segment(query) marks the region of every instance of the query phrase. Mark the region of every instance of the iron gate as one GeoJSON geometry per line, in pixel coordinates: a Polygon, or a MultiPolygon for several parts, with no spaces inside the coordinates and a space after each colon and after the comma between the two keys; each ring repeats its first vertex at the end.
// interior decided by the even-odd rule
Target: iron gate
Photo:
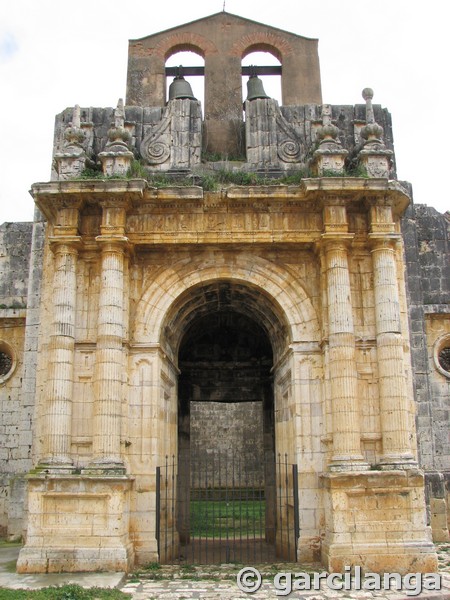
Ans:
{"type": "Polygon", "coordinates": [[[241,563],[263,563],[277,560],[296,561],[299,532],[298,507],[298,476],[297,465],[289,463],[287,455],[268,456],[251,468],[243,464],[238,456],[209,453],[206,457],[189,456],[176,462],[175,457],[166,457],[165,464],[156,469],[156,533],[160,562],[165,564],[183,562],[194,564],[241,563]]]}

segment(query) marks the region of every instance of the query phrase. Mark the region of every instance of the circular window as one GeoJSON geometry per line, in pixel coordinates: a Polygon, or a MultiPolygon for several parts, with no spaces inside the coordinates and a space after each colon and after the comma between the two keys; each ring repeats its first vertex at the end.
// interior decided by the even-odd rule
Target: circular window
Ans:
{"type": "Polygon", "coordinates": [[[445,376],[450,378],[450,334],[449,334],[442,337],[436,341],[434,351],[434,358],[435,364],[438,370],[445,376]]]}
{"type": "Polygon", "coordinates": [[[6,342],[0,341],[0,384],[6,381],[13,373],[16,365],[15,354],[12,348],[6,342]]]}

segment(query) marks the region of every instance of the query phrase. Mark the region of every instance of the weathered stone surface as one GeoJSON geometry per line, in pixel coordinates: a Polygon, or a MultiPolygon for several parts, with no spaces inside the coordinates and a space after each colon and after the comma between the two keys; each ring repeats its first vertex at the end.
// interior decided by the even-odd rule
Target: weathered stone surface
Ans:
{"type": "MultiPolygon", "coordinates": [[[[450,468],[450,447],[448,435],[449,420],[450,374],[439,364],[439,353],[442,348],[450,346],[450,275],[449,271],[450,257],[449,233],[450,229],[449,213],[442,215],[432,208],[424,205],[411,205],[402,222],[402,231],[405,238],[406,276],[408,296],[412,358],[416,401],[418,408],[417,416],[419,460],[425,471],[429,502],[429,517],[436,539],[443,540],[448,539],[450,508],[448,504],[448,483],[450,468]],[[447,503],[447,519],[436,518],[433,508],[439,499],[447,503]]],[[[443,505],[439,501],[440,511],[443,505]]]]}
{"type": "MultiPolygon", "coordinates": [[[[227,445],[248,457],[256,474],[260,450],[298,465],[300,535],[297,554],[303,560],[321,559],[332,571],[353,563],[375,571],[432,571],[437,567],[429,523],[439,539],[447,539],[446,516],[449,492],[449,377],[446,354],[450,341],[448,219],[429,208],[410,207],[409,185],[383,177],[350,177],[344,173],[305,179],[295,185],[228,186],[213,192],[194,186],[157,189],[143,179],[65,179],[57,168],[50,183],[35,184],[31,190],[38,209],[34,225],[19,226],[18,246],[26,236],[29,251],[18,252],[10,234],[5,247],[3,289],[10,302],[22,294],[28,309],[0,308],[3,327],[0,342],[7,366],[0,382],[2,409],[0,459],[5,466],[0,497],[3,530],[14,536],[22,525],[24,473],[34,467],[27,479],[27,536],[18,564],[21,571],[122,569],[158,559],[156,468],[186,455],[207,457],[215,448],[228,455],[227,445]],[[428,524],[425,520],[425,493],[429,501],[428,524]],[[425,486],[417,461],[426,469],[425,486]]],[[[153,142],[160,143],[160,158],[153,170],[194,170],[200,161],[201,140],[200,106],[192,99],[175,99],[167,106],[131,106],[117,109],[81,108],[78,115],[70,108],[57,117],[55,132],[56,167],[72,142],[87,162],[105,158],[104,171],[116,176],[126,163],[115,163],[116,153],[147,153],[153,142]]],[[[322,150],[348,149],[347,166],[353,166],[360,152],[378,153],[382,126],[384,159],[392,154],[390,114],[379,106],[332,107],[294,102],[278,109],[269,98],[249,101],[247,143],[255,157],[241,169],[252,172],[266,163],[277,168],[288,161],[280,146],[299,141],[300,155],[289,145],[298,167],[306,165],[317,143],[325,140],[322,150]]],[[[145,69],[155,36],[130,44],[130,74],[133,88],[145,69]]],[[[294,513],[292,501],[266,497],[272,521],[294,513]]],[[[206,133],[217,130],[217,141],[235,117],[208,114],[206,133]]],[[[167,49],[187,43],[184,28],[156,40],[167,49]]],[[[291,527],[286,542],[277,531],[272,540],[280,556],[288,556],[295,532],[291,527]]],[[[178,545],[177,514],[164,514],[169,542],[178,545]]],[[[313,72],[309,96],[301,102],[319,102],[313,72]]],[[[295,65],[294,55],[286,53],[283,74],[295,65]]],[[[160,95],[162,70],[152,79],[160,95]]],[[[211,20],[227,24],[231,17],[225,13],[211,20]]],[[[224,58],[207,56],[209,69],[224,58]]],[[[319,152],[317,174],[326,174],[319,152]]],[[[15,226],[2,226],[3,241],[15,226]]],[[[268,478],[280,476],[274,461],[268,478]]],[[[285,485],[292,499],[292,474],[285,485]]]]}
{"type": "MultiPolygon", "coordinates": [[[[2,369],[0,378],[0,531],[11,538],[19,538],[22,532],[22,517],[21,510],[24,500],[24,488],[19,485],[20,479],[19,474],[27,469],[21,463],[22,453],[20,449],[24,442],[21,418],[21,404],[20,397],[23,372],[25,325],[27,311],[30,252],[33,223],[4,223],[0,228],[0,352],[10,358],[10,368],[2,369]]],[[[26,443],[29,452],[31,448],[31,439],[27,438],[26,443]]]]}

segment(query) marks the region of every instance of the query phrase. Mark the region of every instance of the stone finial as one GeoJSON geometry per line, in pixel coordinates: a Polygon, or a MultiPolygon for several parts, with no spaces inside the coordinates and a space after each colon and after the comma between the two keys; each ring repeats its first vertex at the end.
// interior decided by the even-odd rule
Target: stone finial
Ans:
{"type": "Polygon", "coordinates": [[[117,107],[114,114],[115,120],[115,127],[118,128],[124,127],[125,120],[125,116],[124,103],[122,98],[119,98],[118,102],[117,107]]]}
{"type": "Polygon", "coordinates": [[[375,121],[375,119],[372,101],[375,92],[370,88],[364,88],[362,95],[366,103],[366,124],[361,129],[360,133],[362,141],[363,147],[358,156],[359,162],[366,170],[369,177],[389,177],[391,159],[393,152],[387,149],[383,140],[384,129],[375,121]]]}
{"type": "Polygon", "coordinates": [[[373,108],[372,101],[374,94],[373,90],[370,88],[364,88],[362,92],[362,96],[366,103],[366,123],[371,123],[375,122],[373,108]]]}
{"type": "Polygon", "coordinates": [[[362,95],[366,103],[366,125],[362,127],[360,135],[365,141],[365,145],[375,146],[385,148],[384,143],[382,138],[384,133],[383,129],[375,120],[372,100],[374,93],[371,88],[364,88],[362,95]]]}
{"type": "Polygon", "coordinates": [[[54,158],[56,170],[58,174],[58,179],[65,180],[79,176],[86,166],[87,156],[83,144],[86,138],[85,132],[81,127],[80,106],[76,104],[73,109],[72,120],[70,124],[66,129],[64,133],[64,142],[62,152],[55,154],[54,158]]]}
{"type": "Polygon", "coordinates": [[[316,134],[319,145],[317,149],[314,153],[311,166],[318,175],[323,175],[325,171],[334,172],[338,175],[343,174],[345,158],[348,152],[342,145],[339,139],[339,128],[332,123],[332,114],[331,105],[325,103],[322,107],[322,124],[317,130],[316,134]]]}
{"type": "Polygon", "coordinates": [[[80,108],[78,104],[74,106],[73,111],[72,121],[69,126],[65,131],[64,136],[65,142],[64,146],[64,150],[67,151],[72,148],[81,148],[82,143],[85,139],[85,132],[81,128],[80,108]]]}
{"type": "Polygon", "coordinates": [[[104,150],[118,152],[125,150],[129,152],[129,143],[131,140],[130,132],[125,127],[125,114],[123,100],[120,98],[118,102],[117,107],[114,112],[114,126],[108,130],[108,141],[104,150]]]}
{"type": "Polygon", "coordinates": [[[123,100],[121,97],[114,112],[114,126],[108,130],[108,140],[105,146],[105,150],[99,154],[99,159],[101,160],[103,173],[108,176],[121,175],[126,175],[130,167],[133,155],[129,148],[129,144],[131,140],[131,134],[125,127],[125,113],[123,100]]]}

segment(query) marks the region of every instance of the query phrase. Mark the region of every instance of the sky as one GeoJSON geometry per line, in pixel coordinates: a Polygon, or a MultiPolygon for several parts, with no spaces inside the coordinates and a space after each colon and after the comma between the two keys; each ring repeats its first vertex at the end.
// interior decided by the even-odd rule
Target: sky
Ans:
{"type": "MultiPolygon", "coordinates": [[[[157,2],[153,0],[78,0],[74,3],[51,0],[3,0],[0,4],[0,129],[2,136],[0,147],[0,222],[33,220],[33,200],[28,192],[32,183],[50,180],[54,116],[69,106],[116,106],[118,99],[126,97],[126,81],[128,40],[144,37],[223,10],[224,0],[208,0],[157,2]]],[[[412,182],[415,203],[431,205],[441,212],[450,210],[450,191],[442,182],[448,171],[447,97],[450,50],[446,0],[413,1],[409,0],[278,0],[271,2],[256,0],[225,0],[225,11],[307,37],[319,39],[323,102],[331,104],[362,104],[361,90],[368,86],[374,90],[374,102],[388,109],[392,115],[398,179],[412,182]]]]}

